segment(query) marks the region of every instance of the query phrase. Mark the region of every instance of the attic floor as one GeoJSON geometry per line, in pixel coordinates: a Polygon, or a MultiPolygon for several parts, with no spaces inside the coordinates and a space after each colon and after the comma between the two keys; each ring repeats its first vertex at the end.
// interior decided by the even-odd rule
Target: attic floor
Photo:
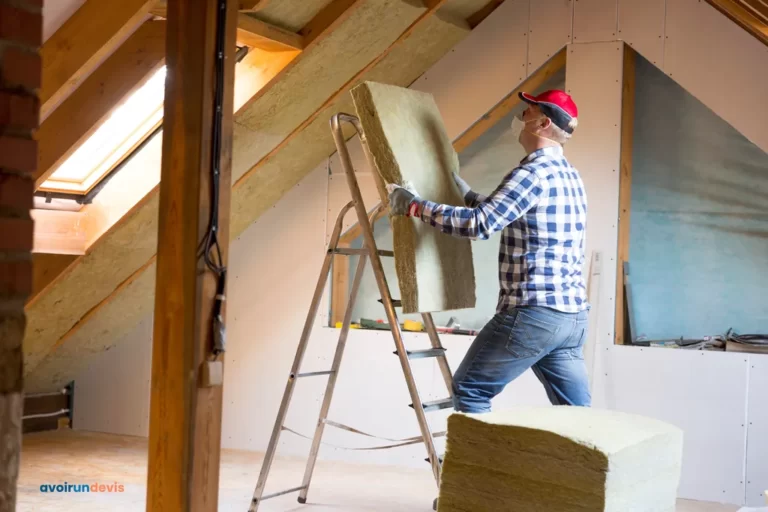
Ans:
{"type": "MultiPolygon", "coordinates": [[[[67,510],[120,512],[145,510],[147,442],[145,438],[79,431],[62,430],[24,435],[17,510],[41,512],[67,510]],[[42,493],[40,487],[46,484],[123,484],[124,492],[55,492],[42,493]]],[[[429,471],[320,461],[315,469],[308,505],[298,505],[295,494],[264,501],[259,512],[288,512],[332,510],[338,512],[429,512],[436,490],[429,471]]],[[[262,454],[254,452],[223,450],[221,464],[219,510],[223,512],[247,510],[260,469],[262,454]]],[[[278,459],[274,464],[266,492],[272,492],[299,485],[304,470],[304,461],[299,459],[278,459]]],[[[735,512],[740,507],[680,501],[676,512],[735,512]]]]}

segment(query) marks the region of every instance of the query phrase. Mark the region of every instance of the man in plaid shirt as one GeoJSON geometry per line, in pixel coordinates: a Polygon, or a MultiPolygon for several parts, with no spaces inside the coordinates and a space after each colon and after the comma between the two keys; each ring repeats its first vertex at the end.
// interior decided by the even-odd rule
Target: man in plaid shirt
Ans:
{"type": "Polygon", "coordinates": [[[475,339],[454,377],[455,410],[472,413],[490,412],[492,399],[528,368],[532,369],[543,385],[552,404],[590,406],[591,400],[583,352],[588,327],[588,306],[582,272],[586,228],[587,198],[581,177],[563,155],[563,146],[571,136],[577,124],[577,108],[571,97],[563,91],[551,90],[534,97],[523,92],[520,96],[528,105],[521,119],[516,118],[512,125],[527,155],[518,166],[507,174],[493,193],[486,197],[475,192],[455,173],[454,178],[464,197],[466,207],[438,204],[421,198],[411,188],[389,185],[392,215],[414,216],[452,236],[483,240],[502,230],[499,257],[500,294],[496,314],[475,339]]]}

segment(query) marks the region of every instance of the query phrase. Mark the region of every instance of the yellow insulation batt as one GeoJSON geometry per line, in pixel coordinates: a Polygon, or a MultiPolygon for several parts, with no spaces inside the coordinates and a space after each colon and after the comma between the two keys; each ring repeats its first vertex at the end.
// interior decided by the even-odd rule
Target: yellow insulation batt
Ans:
{"type": "Polygon", "coordinates": [[[683,435],[681,429],[657,420],[615,411],[581,407],[558,406],[554,407],[527,407],[479,415],[456,413],[449,417],[445,456],[437,512],[674,512],[682,462],[683,435]]]}

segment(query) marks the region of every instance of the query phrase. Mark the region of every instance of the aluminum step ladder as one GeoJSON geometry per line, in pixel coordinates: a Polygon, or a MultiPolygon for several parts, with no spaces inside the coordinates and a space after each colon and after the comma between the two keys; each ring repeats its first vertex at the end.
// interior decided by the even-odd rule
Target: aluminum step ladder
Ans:
{"type": "Polygon", "coordinates": [[[396,348],[395,353],[399,358],[421,434],[436,483],[439,487],[442,462],[435,449],[434,438],[426,416],[430,412],[453,407],[453,377],[431,314],[421,314],[432,348],[424,350],[406,350],[395,309],[401,302],[392,298],[381,262],[381,257],[394,257],[393,251],[378,250],[373,233],[373,223],[378,213],[387,207],[386,189],[374,166],[360,122],[356,117],[341,113],[331,118],[331,129],[353,200],[342,209],[337,218],[303,330],[253,496],[249,511],[256,512],[264,500],[296,492],[299,492],[298,503],[306,503],[308,493],[350,327],[352,312],[367,259],[371,263],[396,348]],[[327,376],[326,390],[310,451],[302,485],[267,495],[263,494],[276,451],[281,432],[286,429],[284,423],[296,383],[300,379],[327,376]],[[326,371],[301,373],[301,365],[329,274],[332,261],[335,255],[349,256],[358,255],[359,259],[331,368],[326,371]],[[382,202],[368,217],[342,130],[342,121],[353,125],[359,135],[368,163],[375,177],[382,202]],[[448,398],[426,402],[421,400],[411,368],[411,360],[433,359],[437,361],[447,389],[448,398]],[[363,249],[338,248],[345,215],[354,206],[364,239],[363,249]]]}

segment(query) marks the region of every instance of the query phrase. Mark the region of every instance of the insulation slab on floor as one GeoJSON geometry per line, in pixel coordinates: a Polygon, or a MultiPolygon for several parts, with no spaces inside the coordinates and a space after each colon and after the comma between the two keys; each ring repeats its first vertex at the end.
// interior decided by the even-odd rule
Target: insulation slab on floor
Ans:
{"type": "Polygon", "coordinates": [[[500,512],[504,511],[537,512],[674,512],[682,462],[683,434],[680,428],[657,420],[615,411],[581,407],[558,406],[521,408],[479,415],[455,413],[449,417],[444,463],[440,488],[438,512],[500,512]]]}
{"type": "MultiPolygon", "coordinates": [[[[452,177],[452,172],[459,172],[458,156],[454,150],[433,97],[429,94],[405,88],[372,82],[364,82],[351,90],[353,101],[378,172],[386,184],[412,185],[422,198],[444,204],[464,206],[462,196],[452,177]]],[[[470,240],[448,236],[418,219],[399,216],[392,218],[393,242],[396,268],[404,313],[435,312],[475,307],[475,278],[470,240]]]]}

